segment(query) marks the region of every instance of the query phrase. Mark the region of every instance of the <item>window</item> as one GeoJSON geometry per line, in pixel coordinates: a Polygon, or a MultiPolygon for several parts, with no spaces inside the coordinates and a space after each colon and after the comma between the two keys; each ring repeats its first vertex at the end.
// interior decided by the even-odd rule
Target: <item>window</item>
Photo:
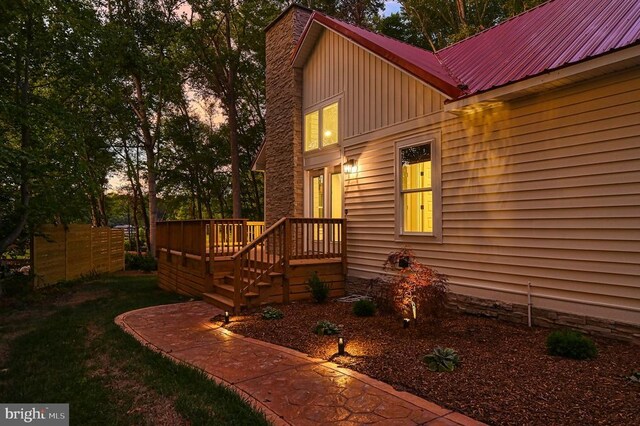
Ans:
{"type": "Polygon", "coordinates": [[[339,139],[339,117],[338,103],[336,102],[317,110],[305,114],[304,121],[304,150],[309,151],[332,145],[337,144],[339,139]]]}
{"type": "Polygon", "coordinates": [[[409,146],[400,148],[401,183],[400,192],[402,211],[402,233],[427,233],[432,234],[434,230],[434,207],[432,177],[432,143],[409,146]]]}
{"type": "Polygon", "coordinates": [[[319,124],[319,114],[318,110],[313,112],[305,115],[305,151],[313,150],[319,148],[319,140],[318,136],[319,124]]]}

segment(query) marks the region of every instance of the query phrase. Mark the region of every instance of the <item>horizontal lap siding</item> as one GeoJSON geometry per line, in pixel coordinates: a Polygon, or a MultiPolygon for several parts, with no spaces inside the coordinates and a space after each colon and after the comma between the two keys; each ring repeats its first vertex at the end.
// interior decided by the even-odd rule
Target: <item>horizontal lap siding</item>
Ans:
{"type": "Polygon", "coordinates": [[[304,67],[303,74],[303,106],[305,110],[332,97],[343,94],[341,115],[343,138],[347,138],[429,114],[442,109],[443,97],[417,80],[339,35],[329,30],[325,30],[304,67]]]}
{"type": "Polygon", "coordinates": [[[532,282],[535,306],[640,323],[640,71],[633,70],[590,82],[512,102],[484,112],[454,117],[444,123],[420,129],[441,134],[442,199],[442,243],[408,243],[395,240],[394,159],[394,138],[373,141],[346,148],[345,156],[358,158],[358,177],[345,182],[345,206],[348,210],[348,234],[349,272],[352,276],[369,277],[380,271],[387,253],[409,245],[424,262],[448,273],[455,292],[525,304],[527,282],[532,282]]]}

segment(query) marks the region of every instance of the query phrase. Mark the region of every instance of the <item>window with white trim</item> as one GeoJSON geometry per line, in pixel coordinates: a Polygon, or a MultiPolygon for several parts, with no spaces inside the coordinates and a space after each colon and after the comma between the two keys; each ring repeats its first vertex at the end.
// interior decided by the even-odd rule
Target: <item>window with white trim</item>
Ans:
{"type": "Polygon", "coordinates": [[[402,211],[402,234],[418,233],[425,234],[434,234],[434,193],[432,171],[432,157],[433,141],[399,148],[400,180],[400,200],[402,211]]]}
{"type": "Polygon", "coordinates": [[[324,147],[337,144],[339,139],[339,110],[338,103],[336,102],[310,112],[306,113],[304,117],[304,151],[312,151],[324,147]]]}

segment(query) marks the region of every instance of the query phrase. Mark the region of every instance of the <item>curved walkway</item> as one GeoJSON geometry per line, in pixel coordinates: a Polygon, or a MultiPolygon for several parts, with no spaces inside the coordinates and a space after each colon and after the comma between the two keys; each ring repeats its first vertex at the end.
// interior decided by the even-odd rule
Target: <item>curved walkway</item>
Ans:
{"type": "Polygon", "coordinates": [[[397,391],[387,384],[321,359],[312,358],[305,354],[283,347],[235,334],[210,322],[209,319],[223,311],[203,302],[183,303],[150,307],[125,313],[115,319],[117,324],[143,344],[164,355],[202,370],[217,382],[228,385],[262,410],[274,424],[287,425],[339,424],[344,425],[376,424],[383,425],[480,425],[481,423],[408,393],[397,391]]]}

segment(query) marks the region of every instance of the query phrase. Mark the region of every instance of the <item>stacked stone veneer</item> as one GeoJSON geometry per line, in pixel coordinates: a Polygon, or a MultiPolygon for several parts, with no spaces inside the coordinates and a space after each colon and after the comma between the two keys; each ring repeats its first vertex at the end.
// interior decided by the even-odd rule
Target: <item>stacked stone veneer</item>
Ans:
{"type": "MultiPolygon", "coordinates": [[[[590,335],[631,342],[640,346],[640,325],[632,324],[580,315],[532,307],[532,325],[550,328],[568,327],[578,329],[590,335]]],[[[518,324],[528,324],[527,306],[451,293],[449,297],[449,307],[455,310],[474,315],[484,316],[518,324]]],[[[368,294],[370,284],[370,280],[348,277],[346,284],[346,293],[351,294],[368,294]]]]}
{"type": "Polygon", "coordinates": [[[302,71],[291,66],[292,54],[311,14],[308,9],[293,5],[288,9],[267,29],[266,36],[266,129],[265,156],[265,222],[269,226],[284,216],[303,216],[302,118],[302,71]]]}

